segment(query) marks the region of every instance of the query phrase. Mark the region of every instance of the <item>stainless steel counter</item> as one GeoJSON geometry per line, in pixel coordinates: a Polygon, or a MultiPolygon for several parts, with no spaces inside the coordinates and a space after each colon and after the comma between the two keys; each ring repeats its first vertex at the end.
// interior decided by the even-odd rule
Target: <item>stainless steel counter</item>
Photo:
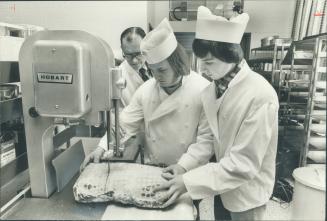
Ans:
{"type": "Polygon", "coordinates": [[[38,220],[100,220],[108,204],[107,203],[87,204],[77,203],[74,199],[72,188],[78,176],[77,174],[63,190],[62,192],[56,192],[51,196],[47,199],[39,198],[24,198],[18,201],[16,205],[10,209],[5,214],[1,216],[1,219],[10,220],[31,220],[29,219],[38,220]]]}
{"type": "MultiPolygon", "coordinates": [[[[36,220],[42,219],[43,220],[99,220],[102,216],[106,209],[109,203],[93,203],[87,204],[77,203],[74,199],[72,188],[79,175],[80,174],[76,174],[68,184],[64,188],[61,192],[56,192],[48,198],[43,198],[27,197],[20,200],[16,203],[16,205],[3,214],[1,214],[1,219],[16,220],[27,220],[31,219],[36,220]]],[[[98,138],[82,138],[85,153],[86,155],[95,149],[100,139],[98,138]]],[[[72,138],[72,144],[80,139],[80,137],[76,137],[72,138]]]]}
{"type": "MultiPolygon", "coordinates": [[[[108,204],[103,203],[95,204],[83,204],[75,202],[73,194],[72,188],[79,175],[80,174],[76,174],[64,188],[61,192],[56,192],[48,198],[43,198],[27,197],[22,199],[17,202],[15,206],[10,209],[2,215],[1,213],[1,219],[16,220],[30,220],[28,219],[38,220],[99,220],[103,214],[108,204]]],[[[96,146],[99,141],[99,138],[83,138],[84,150],[86,154],[89,154],[96,146]]],[[[72,140],[73,143],[77,141],[82,138],[74,137],[72,140]]]]}

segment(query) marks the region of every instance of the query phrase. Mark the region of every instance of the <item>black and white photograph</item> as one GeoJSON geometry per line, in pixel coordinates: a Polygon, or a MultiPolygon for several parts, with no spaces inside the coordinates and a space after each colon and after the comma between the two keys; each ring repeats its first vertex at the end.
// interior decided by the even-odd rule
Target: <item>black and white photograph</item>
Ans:
{"type": "Polygon", "coordinates": [[[296,220],[306,221],[326,220],[326,117],[327,51],[327,0],[127,0],[73,1],[0,1],[0,220],[195,220],[225,221],[296,220]]]}

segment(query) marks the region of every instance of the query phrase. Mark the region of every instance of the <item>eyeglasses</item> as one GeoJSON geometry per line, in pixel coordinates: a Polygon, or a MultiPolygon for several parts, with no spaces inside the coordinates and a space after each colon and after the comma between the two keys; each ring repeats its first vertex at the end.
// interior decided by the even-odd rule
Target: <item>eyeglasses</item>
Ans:
{"type": "Polygon", "coordinates": [[[141,56],[143,56],[141,52],[135,52],[137,53],[133,53],[129,54],[123,53],[123,57],[129,60],[131,60],[135,58],[139,59],[143,57],[141,56]]]}

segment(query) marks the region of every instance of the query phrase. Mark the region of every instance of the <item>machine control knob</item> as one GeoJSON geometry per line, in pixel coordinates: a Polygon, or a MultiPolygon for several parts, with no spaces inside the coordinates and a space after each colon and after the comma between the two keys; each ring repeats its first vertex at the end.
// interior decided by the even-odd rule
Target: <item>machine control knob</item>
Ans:
{"type": "Polygon", "coordinates": [[[36,111],[35,107],[31,107],[29,110],[29,115],[33,118],[35,118],[39,116],[38,112],[36,111]]]}
{"type": "Polygon", "coordinates": [[[119,78],[116,82],[116,84],[117,88],[121,89],[125,89],[127,85],[126,79],[124,78],[119,78]]]}
{"type": "Polygon", "coordinates": [[[126,81],[122,76],[122,71],[120,68],[116,67],[110,69],[111,75],[111,85],[112,83],[111,90],[111,99],[116,99],[114,100],[121,99],[122,95],[121,96],[122,91],[126,86],[126,81]]]}

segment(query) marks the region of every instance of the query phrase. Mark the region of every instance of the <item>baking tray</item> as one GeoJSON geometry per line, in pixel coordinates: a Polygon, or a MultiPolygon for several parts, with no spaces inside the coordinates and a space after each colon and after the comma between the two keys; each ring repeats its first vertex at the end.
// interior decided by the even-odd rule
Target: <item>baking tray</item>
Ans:
{"type": "Polygon", "coordinates": [[[322,109],[326,109],[326,103],[315,103],[314,106],[319,108],[322,109]]]}
{"type": "Polygon", "coordinates": [[[314,136],[310,136],[309,141],[309,143],[310,145],[318,150],[326,150],[326,137],[321,136],[317,137],[319,136],[312,137],[314,136]]]}
{"type": "Polygon", "coordinates": [[[313,110],[312,114],[311,114],[313,119],[321,121],[326,121],[326,110],[313,110]]]}
{"type": "Polygon", "coordinates": [[[326,96],[320,95],[315,94],[314,101],[315,103],[320,104],[326,104],[326,96]]]}
{"type": "MultiPolygon", "coordinates": [[[[309,96],[309,92],[305,92],[301,91],[293,92],[293,91],[288,93],[291,94],[289,95],[296,97],[307,97],[309,96]]],[[[324,93],[320,92],[316,92],[315,95],[316,96],[323,96],[324,93]]]]}
{"type": "Polygon", "coordinates": [[[286,82],[289,84],[288,85],[293,88],[293,87],[298,88],[307,88],[309,84],[309,81],[307,80],[290,80],[286,82]]]}
{"type": "Polygon", "coordinates": [[[311,124],[311,131],[319,134],[326,134],[326,124],[311,124]]]}
{"type": "Polygon", "coordinates": [[[312,150],[308,151],[307,157],[314,161],[314,162],[319,163],[326,163],[326,152],[324,151],[317,151],[312,150]]]}
{"type": "Polygon", "coordinates": [[[326,81],[317,81],[316,84],[316,88],[319,89],[326,89],[326,81]]]}

